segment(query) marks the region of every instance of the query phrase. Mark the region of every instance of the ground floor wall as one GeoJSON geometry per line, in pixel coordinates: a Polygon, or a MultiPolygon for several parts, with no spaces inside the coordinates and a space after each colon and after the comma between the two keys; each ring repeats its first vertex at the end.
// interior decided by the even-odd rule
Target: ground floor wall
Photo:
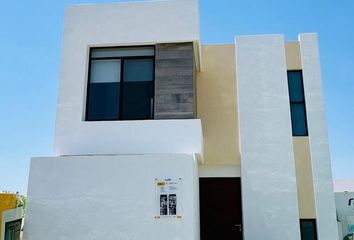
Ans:
{"type": "MultiPolygon", "coordinates": [[[[207,165],[198,163],[194,155],[184,154],[149,154],[145,155],[68,156],[64,157],[33,158],[31,162],[25,235],[25,240],[46,240],[97,239],[101,238],[110,239],[152,239],[156,240],[175,239],[200,240],[200,203],[213,199],[218,201],[217,207],[222,209],[222,205],[233,206],[232,202],[227,203],[219,194],[209,195],[211,199],[199,198],[200,194],[199,188],[201,179],[210,178],[218,181],[223,178],[222,182],[228,180],[244,181],[244,176],[248,172],[242,172],[241,165],[207,165]],[[168,180],[176,180],[177,212],[174,216],[161,216],[161,204],[166,204],[168,212],[171,204],[169,198],[162,199],[161,191],[168,180]]],[[[270,211],[264,212],[257,210],[253,216],[244,216],[245,212],[254,210],[249,203],[259,202],[259,207],[264,207],[263,211],[270,207],[270,202],[266,206],[260,198],[250,199],[243,189],[236,190],[227,186],[221,195],[226,191],[235,192],[243,204],[242,209],[237,217],[244,219],[240,222],[230,222],[230,228],[239,227],[241,234],[238,239],[251,240],[245,233],[245,229],[259,229],[256,224],[242,221],[246,218],[258,219],[261,215],[268,216],[268,224],[277,224],[270,211]]],[[[282,195],[281,189],[273,190],[270,197],[278,197],[282,195]]],[[[296,203],[288,207],[297,208],[296,203]]],[[[274,235],[268,235],[272,240],[274,235]]],[[[300,222],[298,217],[295,221],[300,222]]],[[[268,226],[263,226],[263,230],[268,226]]]]}
{"type": "Polygon", "coordinates": [[[25,240],[62,240],[83,239],[87,240],[106,239],[118,239],[122,240],[149,239],[159,240],[174,239],[199,239],[199,231],[198,166],[194,156],[185,154],[151,154],[149,155],[78,156],[38,158],[33,158],[31,162],[28,195],[27,215],[24,236],[25,240]],[[157,185],[164,183],[160,179],[178,179],[177,210],[177,217],[167,217],[159,215],[159,199],[157,185]]]}

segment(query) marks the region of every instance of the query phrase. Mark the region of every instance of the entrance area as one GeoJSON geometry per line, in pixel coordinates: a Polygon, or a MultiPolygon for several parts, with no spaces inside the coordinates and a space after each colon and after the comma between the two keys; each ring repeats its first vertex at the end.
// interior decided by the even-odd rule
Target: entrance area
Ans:
{"type": "Polygon", "coordinates": [[[241,189],[240,178],[199,178],[200,196],[200,214],[201,240],[242,240],[242,217],[241,194],[241,189]]]}

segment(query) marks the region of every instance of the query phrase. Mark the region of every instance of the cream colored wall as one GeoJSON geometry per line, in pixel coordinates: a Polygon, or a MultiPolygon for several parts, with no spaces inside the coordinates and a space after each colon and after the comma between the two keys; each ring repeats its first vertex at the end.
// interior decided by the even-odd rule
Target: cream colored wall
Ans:
{"type": "Polygon", "coordinates": [[[290,42],[286,42],[285,47],[286,45],[286,59],[287,69],[290,70],[298,70],[302,69],[301,61],[300,44],[298,41],[288,41],[290,42]]]}
{"type": "Polygon", "coordinates": [[[207,165],[240,165],[239,146],[236,94],[236,87],[235,56],[235,48],[233,44],[223,44],[221,45],[206,45],[201,47],[203,68],[202,71],[197,73],[197,117],[202,119],[202,124],[204,139],[204,163],[207,165]]]}
{"type": "MultiPolygon", "coordinates": [[[[314,196],[314,192],[312,172],[311,159],[309,141],[308,137],[293,137],[293,145],[295,162],[296,170],[297,188],[298,196],[299,212],[300,218],[316,218],[315,201],[314,196]]],[[[287,70],[301,70],[302,68],[301,60],[300,43],[297,41],[286,42],[286,54],[287,70]]]]}
{"type": "Polygon", "coordinates": [[[298,198],[299,212],[300,218],[316,218],[313,182],[312,173],[311,158],[310,154],[309,141],[308,137],[293,137],[293,143],[295,162],[296,172],[297,186],[298,198]]]}

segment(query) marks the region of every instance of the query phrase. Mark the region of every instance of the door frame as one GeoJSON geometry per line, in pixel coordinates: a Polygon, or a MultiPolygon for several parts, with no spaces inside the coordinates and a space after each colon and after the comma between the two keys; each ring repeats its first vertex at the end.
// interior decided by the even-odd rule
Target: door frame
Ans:
{"type": "Polygon", "coordinates": [[[199,165],[198,168],[199,178],[241,178],[241,166],[239,165],[199,165]]]}

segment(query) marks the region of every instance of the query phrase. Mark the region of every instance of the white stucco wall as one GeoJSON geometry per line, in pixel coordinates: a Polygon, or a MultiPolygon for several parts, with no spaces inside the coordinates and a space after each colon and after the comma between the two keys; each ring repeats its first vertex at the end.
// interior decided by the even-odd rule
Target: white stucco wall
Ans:
{"type": "Polygon", "coordinates": [[[199,25],[198,0],[173,0],[171,1],[161,1],[89,5],[71,5],[67,7],[65,16],[60,81],[56,125],[54,153],[58,155],[97,154],[117,154],[162,153],[168,152],[175,153],[201,153],[201,127],[199,120],[183,121],[168,121],[156,123],[149,121],[142,121],[138,123],[133,121],[89,122],[84,122],[89,50],[91,46],[115,46],[138,45],[174,42],[199,42],[199,25]],[[134,151],[130,150],[134,145],[134,151]]]}
{"type": "Polygon", "coordinates": [[[299,240],[300,236],[295,167],[293,151],[289,99],[288,90],[284,40],[281,35],[267,35],[263,36],[245,36],[236,38],[236,52],[237,84],[239,108],[242,195],[244,240],[266,239],[277,240],[299,240]]]}
{"type": "Polygon", "coordinates": [[[335,206],[331,168],[326,120],[324,109],[323,94],[319,57],[317,41],[317,34],[300,34],[299,36],[303,74],[304,89],[310,148],[312,165],[314,188],[317,222],[318,240],[333,240],[338,238],[337,228],[335,206]]]}
{"type": "MultiPolygon", "coordinates": [[[[66,8],[64,26],[64,47],[75,47],[86,48],[86,45],[126,45],[147,44],[168,42],[195,41],[199,40],[199,19],[198,0],[170,0],[166,1],[142,1],[121,3],[103,4],[68,5],[66,8]]],[[[77,52],[76,48],[73,52],[77,52]]]]}
{"type": "Polygon", "coordinates": [[[55,143],[55,153],[59,155],[76,155],[99,154],[136,154],[159,153],[180,153],[197,154],[202,155],[203,149],[203,137],[201,123],[200,119],[180,120],[155,120],[133,121],[110,121],[84,122],[77,119],[73,118],[74,113],[67,113],[66,115],[64,110],[57,118],[57,124],[61,123],[57,128],[55,143]]]}
{"type": "Polygon", "coordinates": [[[71,240],[76,239],[95,240],[100,239],[125,240],[152,239],[156,240],[177,239],[183,240],[190,239],[199,239],[199,199],[197,163],[193,155],[179,154],[153,155],[123,155],[34,158],[31,161],[31,167],[28,191],[28,203],[24,239],[29,240],[71,240]],[[156,199],[155,178],[165,178],[172,177],[182,178],[180,202],[182,209],[182,219],[170,218],[155,219],[156,213],[156,199]]]}

